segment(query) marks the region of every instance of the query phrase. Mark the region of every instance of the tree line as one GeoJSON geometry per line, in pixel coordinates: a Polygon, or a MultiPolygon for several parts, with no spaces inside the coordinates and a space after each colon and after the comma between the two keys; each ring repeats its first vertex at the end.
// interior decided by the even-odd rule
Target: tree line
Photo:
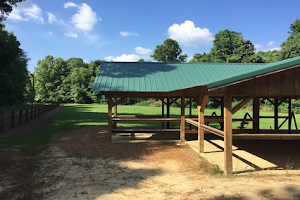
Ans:
{"type": "MultiPolygon", "coordinates": [[[[20,49],[20,43],[14,35],[3,29],[6,27],[0,23],[0,60],[1,64],[0,73],[0,106],[5,105],[11,105],[34,101],[39,102],[52,102],[97,103],[105,101],[99,92],[91,92],[91,89],[102,60],[97,60],[86,63],[80,58],[72,58],[65,60],[48,55],[43,59],[38,61],[33,74],[29,73],[27,69],[28,57],[24,50],[20,49]]],[[[242,33],[228,30],[229,29],[221,30],[214,35],[213,46],[209,53],[196,53],[189,62],[211,62],[234,63],[270,63],[298,56],[300,55],[300,21],[298,18],[294,23],[290,25],[289,36],[281,45],[281,50],[265,51],[256,51],[253,43],[249,40],[243,40],[242,33]]],[[[151,58],[160,62],[187,62],[187,55],[182,53],[182,49],[174,39],[167,38],[162,45],[157,45],[151,58]]],[[[134,104],[142,100],[138,98],[127,98],[122,104],[134,104]]],[[[138,62],[148,62],[142,59],[138,62]]]]}

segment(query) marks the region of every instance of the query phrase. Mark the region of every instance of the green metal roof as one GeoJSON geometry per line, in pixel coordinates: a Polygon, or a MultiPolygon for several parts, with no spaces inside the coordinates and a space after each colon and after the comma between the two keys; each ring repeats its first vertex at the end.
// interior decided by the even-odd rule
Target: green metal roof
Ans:
{"type": "Polygon", "coordinates": [[[300,64],[300,56],[273,63],[265,64],[241,63],[173,63],[151,62],[106,62],[102,63],[92,88],[92,91],[133,92],[167,92],[200,86],[205,86],[209,89],[222,86],[234,82],[279,70],[300,64]]]}

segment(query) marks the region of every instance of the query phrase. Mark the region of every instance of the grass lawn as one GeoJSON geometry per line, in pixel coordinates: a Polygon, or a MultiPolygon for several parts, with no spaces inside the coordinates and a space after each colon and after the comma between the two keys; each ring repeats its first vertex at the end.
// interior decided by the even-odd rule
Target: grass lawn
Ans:
{"type": "MultiPolygon", "coordinates": [[[[13,136],[2,138],[0,138],[0,146],[20,145],[33,146],[44,144],[50,141],[50,140],[55,133],[79,128],[85,126],[98,125],[107,126],[107,105],[87,104],[86,105],[80,104],[66,104],[48,120],[41,124],[36,133],[28,135],[13,136]]],[[[161,115],[161,107],[130,106],[124,106],[120,105],[118,108],[118,114],[123,115],[127,114],[146,115],[161,115]]],[[[153,127],[160,126],[162,122],[141,122],[137,123],[127,122],[125,123],[118,123],[118,126],[131,127],[136,127],[140,126],[153,127]]],[[[263,129],[269,129],[274,127],[274,120],[270,119],[261,119],[260,128],[263,129]]],[[[180,108],[174,107],[170,107],[170,113],[172,118],[179,117],[180,115],[180,108]]],[[[247,111],[252,117],[252,111],[240,110],[232,118],[243,118],[247,111]]],[[[211,115],[215,110],[218,115],[220,115],[220,109],[212,110],[214,109],[205,109],[205,115],[211,115]]],[[[260,116],[272,116],[274,112],[261,112],[260,116]]],[[[179,122],[171,122],[171,127],[175,128],[179,128],[179,122]]],[[[237,127],[241,122],[234,122],[232,127],[237,127]]],[[[197,116],[197,109],[193,109],[192,114],[197,116]]],[[[287,121],[282,127],[283,129],[287,129],[287,121]]],[[[287,116],[287,113],[280,113],[279,116],[287,116]]],[[[300,120],[300,115],[296,115],[297,122],[300,120]]],[[[185,111],[188,117],[189,110],[188,107],[185,111]]],[[[281,122],[285,119],[279,119],[279,125],[281,122]]],[[[246,128],[252,128],[251,124],[246,128]]],[[[292,123],[292,128],[294,128],[294,123],[292,123]]]]}

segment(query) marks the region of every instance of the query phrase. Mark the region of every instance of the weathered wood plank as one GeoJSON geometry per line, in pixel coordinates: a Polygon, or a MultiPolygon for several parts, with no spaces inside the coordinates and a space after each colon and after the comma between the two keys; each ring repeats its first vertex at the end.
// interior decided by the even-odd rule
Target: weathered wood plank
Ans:
{"type": "Polygon", "coordinates": [[[242,84],[238,83],[233,85],[232,85],[228,87],[228,93],[234,95],[238,94],[242,94],[242,84]]]}
{"type": "MultiPolygon", "coordinates": [[[[225,147],[225,142],[222,140],[209,140],[210,142],[224,149],[225,147]]],[[[235,150],[239,149],[235,146],[233,145],[232,145],[232,149],[235,150]]]]}
{"type": "Polygon", "coordinates": [[[295,77],[294,70],[292,69],[284,71],[282,73],[282,94],[285,95],[294,95],[295,93],[295,77]]]}
{"type": "Polygon", "coordinates": [[[220,130],[203,124],[200,124],[201,128],[202,128],[207,131],[211,133],[215,134],[219,136],[224,137],[224,132],[220,130]]]}
{"type": "Polygon", "coordinates": [[[255,79],[252,79],[241,83],[242,85],[242,94],[247,95],[254,95],[255,93],[255,79]]]}
{"type": "Polygon", "coordinates": [[[300,95],[300,77],[299,79],[300,75],[300,67],[298,67],[294,69],[295,77],[295,95],[300,95]]]}
{"type": "Polygon", "coordinates": [[[269,94],[272,95],[281,95],[282,93],[282,73],[274,73],[276,74],[269,75],[269,94]]]}
{"type": "Polygon", "coordinates": [[[276,168],[278,166],[274,164],[257,156],[250,153],[244,150],[236,150],[232,152],[234,153],[233,154],[240,157],[241,158],[249,162],[262,169],[272,168],[276,168]]]}
{"type": "Polygon", "coordinates": [[[269,77],[268,76],[265,76],[257,78],[255,84],[256,82],[255,86],[256,90],[256,95],[268,95],[269,91],[269,79],[268,81],[269,77]]]}

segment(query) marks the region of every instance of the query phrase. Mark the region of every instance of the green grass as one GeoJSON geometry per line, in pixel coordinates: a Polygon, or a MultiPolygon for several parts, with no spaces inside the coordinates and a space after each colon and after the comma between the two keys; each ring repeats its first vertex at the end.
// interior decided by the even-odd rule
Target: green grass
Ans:
{"type": "MultiPolygon", "coordinates": [[[[30,146],[45,144],[50,141],[54,134],[60,132],[80,128],[85,126],[98,125],[107,126],[107,105],[87,104],[88,105],[76,104],[67,104],[62,106],[60,110],[55,113],[50,119],[41,124],[41,125],[35,133],[28,135],[13,136],[2,138],[0,138],[0,145],[3,146],[19,145],[30,146]]],[[[161,107],[130,106],[119,105],[118,108],[118,114],[121,115],[131,114],[140,115],[161,115],[161,107]]],[[[136,123],[128,122],[126,123],[118,123],[118,126],[131,127],[156,127],[161,125],[161,122],[140,122],[136,123]]],[[[270,129],[270,126],[274,127],[274,120],[270,119],[262,119],[261,121],[260,128],[265,129],[270,129]]],[[[170,109],[170,117],[180,117],[180,108],[172,107],[170,109]]],[[[252,117],[252,111],[240,110],[232,118],[243,118],[247,111],[252,117]]],[[[220,109],[205,109],[205,115],[212,115],[210,114],[215,111],[220,116],[220,109]]],[[[272,116],[274,112],[261,112],[260,116],[272,116]]],[[[179,128],[179,122],[171,122],[171,127],[175,128],[179,128]]],[[[241,122],[233,122],[233,127],[237,127],[241,122]]],[[[197,109],[193,109],[192,114],[197,116],[197,109]]],[[[300,120],[300,115],[296,115],[297,122],[300,120]]],[[[286,129],[287,127],[287,123],[281,128],[286,129]]],[[[286,116],[286,113],[281,113],[280,116],[286,116]]],[[[184,112],[189,113],[188,107],[184,112]]],[[[279,125],[283,120],[284,119],[279,119],[279,125]]],[[[251,124],[246,128],[252,128],[251,124]]],[[[186,117],[188,117],[187,113],[186,117]]],[[[294,128],[293,124],[292,128],[294,128]]]]}

